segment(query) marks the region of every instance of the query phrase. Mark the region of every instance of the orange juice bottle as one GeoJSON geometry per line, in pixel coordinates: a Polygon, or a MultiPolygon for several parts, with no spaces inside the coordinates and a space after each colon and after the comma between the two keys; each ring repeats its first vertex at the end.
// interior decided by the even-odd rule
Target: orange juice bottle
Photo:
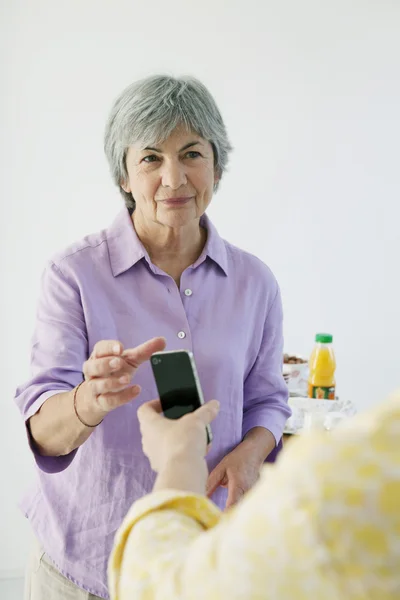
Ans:
{"type": "Polygon", "coordinates": [[[309,360],[309,369],[308,396],[311,398],[326,400],[335,400],[335,377],[336,361],[332,346],[333,337],[329,334],[316,334],[316,344],[309,360]]]}

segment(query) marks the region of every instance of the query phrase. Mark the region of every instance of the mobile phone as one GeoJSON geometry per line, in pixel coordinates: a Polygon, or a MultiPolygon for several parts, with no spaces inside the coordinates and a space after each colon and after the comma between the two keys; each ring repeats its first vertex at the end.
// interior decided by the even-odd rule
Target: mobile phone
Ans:
{"type": "MultiPolygon", "coordinates": [[[[178,419],[184,415],[194,411],[205,403],[193,355],[190,351],[184,350],[178,351],[166,351],[154,353],[151,358],[151,364],[162,407],[163,412],[166,417],[172,419],[178,419]]],[[[207,437],[207,442],[211,444],[212,438],[212,433],[211,428],[208,424],[206,427],[207,437]]]]}

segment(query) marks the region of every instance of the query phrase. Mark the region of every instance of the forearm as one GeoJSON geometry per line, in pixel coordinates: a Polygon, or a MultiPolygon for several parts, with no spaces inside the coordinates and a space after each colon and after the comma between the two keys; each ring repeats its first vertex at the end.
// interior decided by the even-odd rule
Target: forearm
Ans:
{"type": "Polygon", "coordinates": [[[109,563],[109,582],[110,598],[124,600],[133,598],[140,600],[155,598],[159,600],[181,600],[189,598],[198,600],[210,597],[210,589],[214,598],[233,598],[218,591],[220,585],[210,584],[210,576],[214,582],[219,561],[214,560],[218,548],[215,548],[213,542],[203,551],[205,541],[201,534],[217,525],[221,516],[219,509],[204,497],[170,490],[147,495],[133,505],[116,536],[114,548],[109,563]],[[197,549],[197,539],[201,544],[197,549]]]}
{"type": "MultiPolygon", "coordinates": [[[[83,444],[95,429],[82,424],[75,413],[73,400],[74,390],[73,391],[60,393],[50,397],[43,404],[37,413],[30,418],[27,424],[33,441],[39,453],[44,456],[60,456],[68,454],[83,444]]],[[[77,409],[81,419],[90,424],[99,423],[104,415],[93,415],[91,411],[87,409],[85,399],[84,383],[77,392],[77,409]]]]}
{"type": "Polygon", "coordinates": [[[261,466],[276,446],[275,436],[267,429],[263,427],[257,426],[248,431],[241,444],[251,447],[252,453],[257,457],[261,466]]]}

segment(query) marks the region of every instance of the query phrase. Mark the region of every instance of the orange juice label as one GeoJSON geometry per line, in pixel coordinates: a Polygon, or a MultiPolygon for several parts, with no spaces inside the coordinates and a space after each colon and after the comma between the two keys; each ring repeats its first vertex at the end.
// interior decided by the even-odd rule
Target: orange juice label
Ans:
{"type": "Polygon", "coordinates": [[[335,386],[326,387],[318,386],[314,386],[309,383],[309,397],[311,398],[323,400],[335,400],[335,386]]]}

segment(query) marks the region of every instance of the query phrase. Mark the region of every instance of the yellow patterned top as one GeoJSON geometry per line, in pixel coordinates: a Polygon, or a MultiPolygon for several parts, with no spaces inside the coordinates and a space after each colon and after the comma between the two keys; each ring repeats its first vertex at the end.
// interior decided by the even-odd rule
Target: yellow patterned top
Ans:
{"type": "Polygon", "coordinates": [[[236,508],[222,516],[217,508],[205,498],[171,491],[150,494],[133,505],[117,535],[109,570],[110,592],[113,600],[354,600],[392,600],[400,598],[400,398],[396,399],[366,414],[358,417],[330,434],[310,434],[290,443],[276,466],[266,467],[258,484],[236,508]]]}

